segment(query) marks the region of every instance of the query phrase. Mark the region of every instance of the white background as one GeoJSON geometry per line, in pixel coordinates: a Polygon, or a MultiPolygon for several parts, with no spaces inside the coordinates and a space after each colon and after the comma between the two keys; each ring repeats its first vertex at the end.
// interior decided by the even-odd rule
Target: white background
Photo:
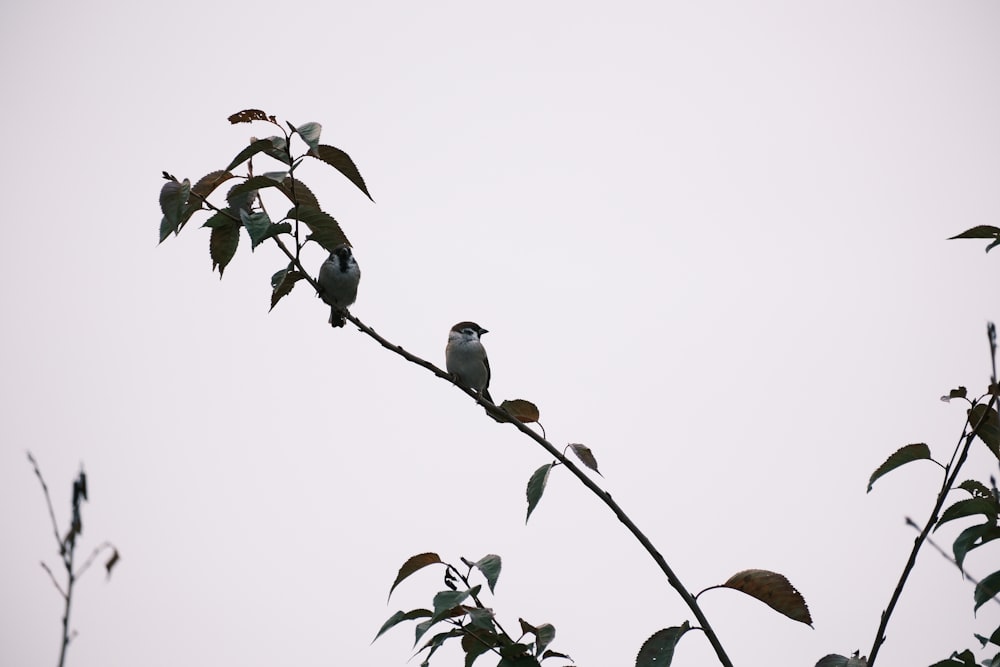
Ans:
{"type": "MultiPolygon", "coordinates": [[[[954,385],[982,392],[989,378],[985,323],[999,318],[1000,256],[983,254],[984,241],[945,241],[973,224],[998,224],[1000,168],[1000,6],[993,2],[742,3],[442,2],[7,3],[0,11],[3,241],[0,245],[0,663],[47,666],[57,661],[61,600],[38,563],[59,564],[43,498],[24,453],[38,457],[65,523],[71,482],[83,463],[90,481],[82,545],[113,540],[123,556],[109,583],[98,566],[76,588],[69,665],[403,665],[410,656],[412,625],[369,642],[392,611],[426,605],[442,583],[430,570],[411,578],[385,603],[396,570],[409,555],[433,550],[449,561],[500,553],[505,563],[493,604],[504,624],[551,622],[559,631],[553,646],[585,666],[630,664],[646,636],[692,616],[616,519],[564,471],[555,470],[540,506],[525,527],[524,485],[546,454],[511,428],[493,423],[464,395],[353,331],[326,327],[327,309],[302,285],[268,315],[269,276],[285,262],[270,244],[250,254],[246,237],[222,281],[212,272],[200,219],[158,248],[160,170],[193,179],[222,166],[266,126],[228,125],[227,115],[252,106],[297,123],[321,121],[324,140],[352,154],[378,203],[372,204],[332,169],[312,160],[300,174],[351,237],[364,274],[354,314],[402,346],[441,365],[448,327],[469,318],[487,327],[495,397],[533,400],[554,443],[588,443],[598,456],[605,484],[695,592],[752,566],[783,572],[807,598],[816,629],[792,622],[737,592],[711,591],[701,601],[736,665],[811,665],[828,653],[866,652],[915,535],[903,517],[925,520],[941,477],[932,463],[912,464],[865,490],[869,473],[900,445],[924,441],[945,461],[961,432],[964,406],[937,400],[954,385]]],[[[944,658],[1000,623],[997,604],[972,613],[972,585],[928,548],[903,596],[879,664],[924,665],[944,658]]],[[[675,665],[714,664],[702,634],[682,639],[675,665]]],[[[977,443],[966,474],[986,481],[997,462],[977,443]]],[[[982,577],[997,568],[996,547],[969,556],[969,571],[982,577]]],[[[945,548],[969,519],[934,535],[945,548]]],[[[433,664],[462,664],[449,648],[433,664]]]]}

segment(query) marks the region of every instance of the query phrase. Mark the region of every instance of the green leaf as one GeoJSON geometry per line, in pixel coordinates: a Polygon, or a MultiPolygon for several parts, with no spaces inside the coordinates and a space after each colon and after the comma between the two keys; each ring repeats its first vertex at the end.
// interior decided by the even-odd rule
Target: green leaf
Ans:
{"type": "Polygon", "coordinates": [[[469,622],[470,626],[491,631],[494,629],[494,613],[492,609],[475,607],[468,607],[469,622]]]}
{"type": "Polygon", "coordinates": [[[203,209],[203,201],[222,183],[234,177],[234,175],[225,170],[218,170],[210,173],[199,179],[191,188],[191,195],[180,222],[179,228],[182,228],[195,212],[203,209]]]}
{"type": "Polygon", "coordinates": [[[720,586],[742,592],[763,602],[773,609],[793,620],[812,626],[811,616],[804,598],[784,576],[778,573],[760,569],[750,569],[736,573],[720,586]]]}
{"type": "Polygon", "coordinates": [[[971,526],[962,531],[953,543],[953,551],[956,563],[961,568],[964,562],[964,559],[968,552],[1000,537],[1000,527],[990,523],[971,526]]]}
{"type": "Polygon", "coordinates": [[[310,206],[318,210],[320,207],[317,199],[310,189],[300,180],[296,179],[286,178],[276,187],[287,197],[290,202],[310,206]]]}
{"type": "Polygon", "coordinates": [[[278,156],[276,159],[287,164],[290,161],[285,150],[285,142],[283,138],[277,137],[271,137],[263,139],[258,139],[251,142],[249,146],[241,151],[223,171],[230,171],[260,152],[265,152],[273,157],[278,156]]]}
{"type": "Polygon", "coordinates": [[[213,227],[210,238],[210,254],[213,264],[213,270],[218,267],[221,279],[225,269],[235,254],[239,243],[240,227],[237,223],[231,221],[227,224],[213,227]]]}
{"type": "Polygon", "coordinates": [[[262,241],[272,235],[270,228],[272,224],[266,212],[261,211],[250,214],[244,209],[240,209],[240,217],[251,238],[252,246],[252,250],[256,248],[262,241]]]}
{"type": "Polygon", "coordinates": [[[478,595],[481,586],[477,585],[467,590],[461,591],[442,591],[436,594],[433,599],[434,613],[432,618],[435,622],[447,617],[470,596],[478,595]]]}
{"type": "MultiPolygon", "coordinates": [[[[271,298],[271,303],[270,310],[272,310],[282,298],[291,292],[296,282],[304,278],[304,274],[298,271],[285,269],[272,276],[272,286],[273,290],[271,298]],[[277,277],[277,283],[274,282],[277,277]]],[[[275,225],[276,228],[281,225],[275,225]]]]}
{"type": "Polygon", "coordinates": [[[867,663],[866,659],[858,657],[858,652],[855,652],[851,658],[837,654],[831,654],[824,657],[817,662],[816,667],[866,667],[867,663]]]}
{"type": "Polygon", "coordinates": [[[278,187],[280,183],[264,176],[255,176],[244,181],[231,188],[227,195],[227,200],[233,210],[250,210],[252,202],[258,190],[273,187],[278,187]]]}
{"type": "Polygon", "coordinates": [[[917,443],[904,446],[895,452],[878,468],[873,472],[870,478],[867,491],[870,492],[875,481],[882,476],[891,471],[905,464],[918,460],[927,459],[931,459],[929,447],[923,443],[917,443]]]}
{"type": "Polygon", "coordinates": [[[585,445],[577,443],[570,443],[568,446],[581,461],[587,467],[601,476],[596,459],[591,449],[585,445]]]}
{"type": "Polygon", "coordinates": [[[425,667],[429,664],[431,656],[449,639],[455,637],[461,637],[463,634],[462,630],[456,628],[436,635],[429,640],[418,652],[429,649],[428,654],[420,666],[425,667]]]}
{"type": "Polygon", "coordinates": [[[495,633],[487,629],[466,626],[466,634],[461,641],[461,645],[466,654],[465,661],[465,667],[472,667],[477,657],[491,650],[492,648],[497,646],[497,637],[495,633]]]}
{"type": "Polygon", "coordinates": [[[473,564],[476,568],[480,570],[486,579],[489,588],[492,594],[501,570],[501,556],[493,554],[488,554],[473,564]]]}
{"type": "Polygon", "coordinates": [[[376,640],[389,629],[404,621],[414,620],[420,618],[431,617],[432,611],[425,609],[416,609],[408,612],[398,611],[391,616],[382,626],[372,641],[376,640]]]}
{"type": "Polygon", "coordinates": [[[959,488],[968,492],[973,497],[977,497],[993,499],[994,497],[990,489],[980,482],[971,479],[965,481],[958,485],[959,488]]]}
{"type": "Polygon", "coordinates": [[[309,151],[308,155],[318,159],[332,166],[336,169],[364,193],[371,200],[373,200],[362,177],[353,161],[346,152],[332,146],[324,145],[321,144],[309,151]]]}
{"type": "Polygon", "coordinates": [[[535,631],[536,639],[535,646],[536,644],[535,656],[541,656],[554,639],[556,634],[556,630],[554,626],[547,623],[538,625],[535,631]]]}
{"type": "Polygon", "coordinates": [[[995,409],[989,408],[987,404],[978,404],[969,411],[968,419],[970,427],[977,427],[976,434],[996,457],[1000,460],[1000,419],[995,409]]]}
{"type": "Polygon", "coordinates": [[[160,243],[171,233],[175,233],[178,229],[190,195],[191,185],[189,179],[185,179],[181,182],[170,180],[163,185],[159,196],[159,202],[163,216],[160,227],[160,243]]]}
{"type": "Polygon", "coordinates": [[[552,464],[546,464],[537,469],[532,475],[529,480],[526,491],[528,506],[526,519],[526,523],[541,498],[544,491],[552,464]]]}
{"type": "Polygon", "coordinates": [[[401,567],[390,589],[388,599],[394,590],[401,582],[414,573],[427,566],[434,564],[438,564],[443,562],[436,553],[428,552],[415,555],[409,558],[401,567]]]}
{"type": "Polygon", "coordinates": [[[980,225],[971,228],[955,236],[949,238],[948,240],[973,238],[980,239],[1000,237],[1000,228],[986,225],[980,225]]]}
{"type": "Polygon", "coordinates": [[[929,667],[954,667],[960,665],[972,667],[978,667],[978,666],[971,651],[966,650],[961,653],[953,652],[951,658],[934,663],[929,667]]]}
{"type": "Polygon", "coordinates": [[[679,640],[691,627],[686,620],[681,626],[670,627],[656,632],[645,641],[640,649],[636,658],[636,667],[667,667],[671,664],[675,648],[679,640]]]}
{"type": "Polygon", "coordinates": [[[975,602],[974,611],[976,611],[985,603],[997,595],[1000,590],[1000,570],[987,576],[975,587],[974,594],[974,598],[975,602]]]}
{"type": "Polygon", "coordinates": [[[521,655],[514,657],[509,657],[505,656],[497,663],[497,667],[540,667],[540,663],[533,656],[527,655],[521,655]]]}
{"type": "Polygon", "coordinates": [[[986,516],[988,522],[995,525],[997,521],[998,510],[997,504],[993,499],[983,498],[970,498],[958,501],[945,510],[935,527],[935,531],[942,525],[947,522],[960,518],[977,514],[982,514],[986,516]]]}
{"type": "Polygon", "coordinates": [[[333,217],[322,211],[309,206],[300,205],[299,207],[290,209],[286,217],[292,219],[298,219],[309,227],[311,233],[306,239],[315,242],[331,253],[338,245],[349,242],[339,225],[333,217]]]}
{"type": "Polygon", "coordinates": [[[306,144],[309,146],[310,150],[316,150],[319,145],[319,139],[322,127],[319,123],[313,122],[307,122],[297,127],[296,131],[306,144]]]}

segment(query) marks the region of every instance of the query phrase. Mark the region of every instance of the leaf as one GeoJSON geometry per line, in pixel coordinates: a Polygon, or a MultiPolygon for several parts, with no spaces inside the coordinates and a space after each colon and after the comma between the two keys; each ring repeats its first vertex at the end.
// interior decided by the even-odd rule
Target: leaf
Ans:
{"type": "Polygon", "coordinates": [[[497,637],[494,632],[484,629],[472,627],[466,627],[466,634],[461,641],[461,645],[466,654],[465,661],[465,667],[471,667],[477,657],[497,646],[497,637]]]}
{"type": "Polygon", "coordinates": [[[544,491],[552,464],[545,464],[536,470],[529,479],[526,492],[528,505],[526,523],[541,498],[544,491]]]}
{"type": "Polygon", "coordinates": [[[258,190],[271,187],[278,187],[280,183],[264,176],[257,176],[247,179],[230,189],[227,195],[227,200],[232,208],[237,211],[245,209],[249,210],[252,202],[258,190]]]}
{"type": "Polygon", "coordinates": [[[1000,527],[990,523],[982,524],[971,526],[963,530],[955,540],[953,544],[953,552],[956,563],[960,568],[963,567],[964,559],[968,552],[1000,537],[1000,527]]]}
{"type": "Polygon", "coordinates": [[[321,144],[309,150],[308,155],[324,162],[334,167],[364,193],[370,200],[374,201],[371,196],[363,179],[353,161],[346,152],[332,146],[321,144]]]}
{"type": "Polygon", "coordinates": [[[725,582],[722,586],[743,592],[763,602],[775,610],[793,620],[801,622],[812,627],[812,620],[806,602],[802,596],[782,574],[760,569],[750,569],[736,573],[725,582]]]}
{"type": "Polygon", "coordinates": [[[816,667],[863,667],[867,665],[867,659],[857,657],[857,651],[851,658],[837,654],[831,654],[824,657],[817,662],[816,667]]]}
{"type": "Polygon", "coordinates": [[[536,405],[526,400],[520,399],[514,399],[510,400],[504,400],[499,407],[507,411],[514,418],[523,423],[534,423],[538,421],[540,414],[536,405]]]}
{"type": "Polygon", "coordinates": [[[182,228],[195,212],[203,209],[203,201],[222,183],[234,177],[230,172],[222,170],[218,170],[209,173],[198,180],[191,188],[191,195],[180,222],[179,228],[182,228]]]}
{"type": "Polygon", "coordinates": [[[961,653],[953,652],[949,659],[944,660],[934,663],[929,667],[953,667],[957,665],[962,665],[972,667],[978,667],[973,654],[970,650],[966,650],[961,653]]]}
{"type": "Polygon", "coordinates": [[[321,210],[308,206],[300,205],[299,207],[290,209],[286,217],[292,219],[297,219],[306,224],[312,233],[306,239],[316,242],[325,249],[332,252],[337,246],[349,242],[347,238],[334,218],[321,210]]]}
{"type": "Polygon", "coordinates": [[[450,638],[463,636],[462,630],[457,628],[444,632],[440,633],[431,638],[418,652],[428,649],[430,650],[421,665],[422,667],[426,667],[429,663],[431,656],[450,638]]]}
{"type": "Polygon", "coordinates": [[[470,596],[478,595],[481,586],[477,585],[467,590],[461,591],[442,591],[436,594],[433,599],[434,613],[431,620],[435,622],[447,617],[470,596]]]}
{"type": "Polygon", "coordinates": [[[882,476],[891,471],[907,463],[918,460],[931,458],[929,447],[923,443],[917,443],[904,446],[895,452],[880,466],[871,475],[868,486],[867,492],[870,492],[875,481],[882,476]]]}
{"type": "Polygon", "coordinates": [[[572,661],[572,659],[569,655],[554,651],[550,650],[546,650],[542,656],[543,660],[550,658],[561,658],[572,661]]]}
{"type": "Polygon", "coordinates": [[[291,292],[296,282],[304,278],[304,274],[294,270],[283,270],[272,276],[272,284],[273,290],[271,300],[270,310],[272,310],[282,298],[291,292]],[[280,274],[281,277],[275,285],[275,279],[280,274]]]}
{"type": "Polygon", "coordinates": [[[505,656],[497,663],[497,667],[540,667],[540,663],[533,656],[527,655],[520,655],[515,657],[511,657],[505,656]]]}
{"type": "Polygon", "coordinates": [[[311,150],[316,150],[319,145],[319,139],[322,128],[321,124],[314,122],[308,122],[301,125],[295,130],[311,150]]]}
{"type": "Polygon", "coordinates": [[[248,146],[238,153],[224,171],[230,171],[260,152],[264,152],[284,163],[289,164],[291,160],[287,154],[284,138],[279,137],[270,137],[263,139],[255,139],[248,146]]]}
{"type": "Polygon", "coordinates": [[[372,641],[374,641],[389,629],[401,622],[411,620],[418,618],[431,617],[432,611],[425,609],[416,609],[408,612],[398,611],[391,616],[383,625],[377,633],[375,637],[372,641]]]}
{"type": "Polygon", "coordinates": [[[493,609],[476,607],[468,607],[469,622],[469,626],[491,631],[494,629],[494,614],[493,609]]]}
{"type": "Polygon", "coordinates": [[[965,481],[958,485],[958,487],[968,492],[973,497],[993,499],[994,497],[990,489],[980,482],[971,479],[965,481]]]}
{"type": "Polygon", "coordinates": [[[983,578],[976,586],[974,592],[974,599],[975,601],[974,612],[978,610],[983,604],[997,595],[1000,590],[1000,571],[997,571],[983,578]]]}
{"type": "Polygon", "coordinates": [[[239,241],[240,225],[230,220],[229,224],[221,224],[213,228],[210,239],[210,254],[213,264],[213,270],[218,267],[221,279],[225,269],[235,254],[239,241]]]}
{"type": "Polygon", "coordinates": [[[596,472],[600,475],[596,458],[590,448],[582,444],[574,443],[570,443],[568,446],[581,461],[587,467],[596,472]]]}
{"type": "Polygon", "coordinates": [[[261,211],[250,214],[244,209],[240,209],[240,217],[251,238],[252,246],[252,250],[256,248],[259,244],[269,236],[269,228],[273,225],[265,211],[261,211]]]}
{"type": "Polygon", "coordinates": [[[120,555],[117,549],[113,548],[112,554],[105,564],[106,572],[106,576],[109,578],[114,567],[120,560],[120,555]]]}
{"type": "Polygon", "coordinates": [[[320,208],[318,201],[310,189],[300,180],[296,179],[286,178],[276,187],[286,196],[290,202],[302,205],[307,205],[317,209],[320,208]]]}
{"type": "Polygon", "coordinates": [[[388,599],[394,590],[401,582],[414,573],[427,566],[443,562],[436,553],[428,552],[415,555],[409,558],[401,567],[390,589],[388,599]]]}
{"type": "Polygon", "coordinates": [[[501,556],[494,554],[488,554],[473,564],[476,568],[480,570],[486,579],[489,588],[492,594],[495,588],[496,583],[501,570],[501,556]]]}
{"type": "Polygon", "coordinates": [[[989,408],[987,404],[978,404],[969,411],[968,421],[971,427],[977,427],[976,434],[996,457],[1000,460],[1000,419],[995,409],[989,408]]]}
{"type": "Polygon", "coordinates": [[[961,386],[956,389],[950,390],[949,394],[941,397],[941,401],[948,402],[952,399],[962,399],[966,398],[967,394],[967,390],[965,386],[961,386]]]}
{"type": "Polygon", "coordinates": [[[680,639],[690,628],[690,624],[686,621],[680,626],[670,627],[659,631],[650,636],[643,644],[636,657],[636,667],[667,667],[671,664],[675,647],[680,639]]]}
{"type": "Polygon", "coordinates": [[[972,238],[980,239],[1000,237],[1000,228],[986,225],[980,225],[971,228],[955,236],[949,238],[948,240],[972,238]]]}
{"type": "Polygon", "coordinates": [[[556,634],[555,626],[545,623],[538,626],[535,630],[536,642],[535,656],[541,656],[547,647],[551,644],[554,639],[556,634]]]}
{"type": "Polygon", "coordinates": [[[942,514],[934,529],[935,531],[942,525],[947,522],[960,518],[977,514],[982,514],[986,517],[988,522],[995,525],[997,521],[998,513],[997,503],[992,498],[970,498],[958,501],[946,509],[942,514]]]}
{"type": "Polygon", "coordinates": [[[191,184],[187,178],[180,182],[170,180],[162,186],[159,198],[159,202],[163,218],[160,228],[160,243],[170,234],[177,231],[190,195],[191,184]]]}
{"type": "Polygon", "coordinates": [[[246,109],[228,116],[228,119],[231,124],[244,123],[249,123],[255,121],[266,121],[275,122],[275,117],[267,115],[264,111],[257,109],[246,109]]]}

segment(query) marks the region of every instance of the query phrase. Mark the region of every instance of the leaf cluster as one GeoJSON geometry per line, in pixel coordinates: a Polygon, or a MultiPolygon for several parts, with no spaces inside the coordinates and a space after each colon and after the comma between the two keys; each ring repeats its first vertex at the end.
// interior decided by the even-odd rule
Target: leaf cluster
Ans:
{"type": "Polygon", "coordinates": [[[401,567],[390,589],[390,597],[399,584],[417,571],[429,566],[440,566],[443,570],[443,584],[445,589],[434,594],[430,607],[396,612],[380,627],[375,640],[391,628],[405,621],[416,621],[414,644],[415,648],[433,627],[443,625],[448,628],[433,635],[418,649],[417,654],[426,653],[420,667],[427,667],[435,652],[451,640],[455,640],[465,655],[464,667],[471,667],[479,657],[491,653],[497,661],[497,667],[538,667],[545,660],[556,659],[562,666],[573,662],[568,655],[549,649],[556,633],[555,627],[547,623],[534,625],[519,617],[518,624],[521,633],[515,636],[504,629],[492,608],[486,607],[481,600],[482,584],[472,585],[470,580],[475,573],[483,578],[491,594],[495,593],[495,589],[502,565],[501,556],[489,554],[474,562],[461,558],[462,568],[442,561],[437,554],[428,552],[412,556],[401,567]]]}
{"type": "Polygon", "coordinates": [[[299,179],[296,171],[307,157],[331,166],[371,199],[371,194],[355,163],[346,152],[333,146],[320,143],[321,124],[312,122],[296,126],[288,122],[283,125],[272,115],[256,109],[248,109],[229,116],[231,123],[265,122],[277,127],[281,134],[260,139],[254,138],[224,168],[210,172],[193,183],[163,171],[165,182],[158,198],[162,214],[159,231],[159,242],[179,233],[196,214],[208,213],[201,227],[210,229],[208,250],[213,270],[218,270],[221,278],[237,251],[244,231],[249,240],[251,252],[267,239],[274,239],[289,259],[288,265],[275,273],[272,279],[271,309],[290,292],[298,281],[307,277],[301,266],[300,255],[306,244],[312,242],[329,251],[342,244],[351,244],[338,221],[321,207],[311,189],[299,179]],[[280,216],[273,217],[265,207],[263,194],[270,192],[280,195],[288,207],[280,216]],[[276,163],[274,170],[255,174],[254,160],[269,159],[276,163]],[[237,181],[226,190],[223,202],[214,202],[210,199],[219,188],[231,180],[237,181]],[[295,153],[292,141],[297,138],[304,146],[303,151],[295,153]],[[246,172],[238,174],[233,171],[243,165],[246,172]]]}

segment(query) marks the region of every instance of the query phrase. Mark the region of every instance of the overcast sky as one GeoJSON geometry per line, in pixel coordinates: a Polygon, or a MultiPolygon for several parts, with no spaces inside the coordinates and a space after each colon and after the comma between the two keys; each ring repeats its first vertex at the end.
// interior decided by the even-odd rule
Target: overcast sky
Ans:
{"type": "MultiPolygon", "coordinates": [[[[391,612],[429,604],[442,581],[429,570],[404,583],[386,606],[388,587],[407,556],[431,550],[452,561],[498,553],[505,564],[492,605],[508,628],[519,618],[557,626],[554,647],[584,666],[627,665],[652,632],[694,618],[612,514],[562,470],[554,471],[541,504],[525,527],[525,483],[548,456],[510,427],[493,423],[457,389],[388,353],[353,329],[330,330],[327,308],[301,285],[269,315],[269,278],[286,263],[271,244],[250,253],[246,237],[222,281],[213,272],[200,219],[158,247],[160,171],[194,179],[225,164],[267,126],[228,125],[227,115],[254,106],[294,123],[321,122],[324,141],[350,152],[366,178],[376,204],[319,161],[305,164],[300,174],[351,238],[364,275],[354,314],[400,345],[441,365],[448,328],[468,318],[486,327],[494,397],[532,399],[554,444],[587,443],[598,456],[605,484],[694,592],[750,567],[781,571],[810,604],[815,630],[788,620],[748,597],[722,590],[704,594],[703,605],[736,665],[811,665],[828,653],[866,652],[915,536],[903,517],[925,520],[941,478],[937,466],[913,463],[865,490],[870,472],[900,445],[925,441],[945,461],[962,431],[964,408],[937,399],[959,383],[981,392],[989,381],[985,323],[1000,318],[1000,254],[984,255],[985,242],[944,240],[968,227],[1000,220],[1000,5],[993,2],[264,2],[6,3],[0,11],[0,62],[4,239],[0,247],[0,457],[0,663],[53,666],[58,654],[61,601],[38,562],[59,563],[44,500],[24,453],[36,455],[65,523],[72,479],[83,464],[90,480],[82,546],[113,540],[123,557],[110,582],[95,568],[77,586],[68,665],[404,665],[410,655],[411,625],[369,642],[391,612]]],[[[900,602],[880,664],[930,665],[998,626],[1000,607],[990,603],[973,616],[972,584],[928,548],[900,602]]],[[[692,632],[679,644],[675,665],[714,664],[705,637],[692,632]]],[[[977,444],[965,476],[987,480],[997,462],[977,444]]],[[[974,576],[995,571],[997,550],[986,547],[966,560],[974,576]]],[[[934,534],[946,549],[966,522],[934,534]]],[[[432,664],[461,665],[459,653],[444,649],[432,664]]],[[[324,253],[310,246],[305,261],[317,269],[324,253]]]]}

